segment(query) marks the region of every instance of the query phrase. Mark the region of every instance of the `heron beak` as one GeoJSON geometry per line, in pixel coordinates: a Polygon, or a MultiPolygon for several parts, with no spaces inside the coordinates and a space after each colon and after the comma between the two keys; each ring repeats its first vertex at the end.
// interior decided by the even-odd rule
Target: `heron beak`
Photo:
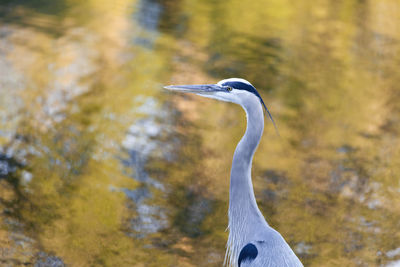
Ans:
{"type": "Polygon", "coordinates": [[[174,85],[164,86],[165,89],[173,91],[182,92],[192,93],[203,94],[211,94],[217,92],[224,92],[225,90],[224,88],[216,84],[206,84],[202,85],[174,85]]]}

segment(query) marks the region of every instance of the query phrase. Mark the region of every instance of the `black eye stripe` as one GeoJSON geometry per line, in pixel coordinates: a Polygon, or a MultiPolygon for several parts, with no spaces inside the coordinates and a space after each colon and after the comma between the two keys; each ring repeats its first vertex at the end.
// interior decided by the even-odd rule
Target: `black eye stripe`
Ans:
{"type": "Polygon", "coordinates": [[[225,86],[229,86],[235,89],[241,90],[245,90],[250,92],[254,94],[259,97],[261,97],[260,96],[256,90],[253,86],[246,83],[240,82],[226,82],[221,85],[225,86]]]}
{"type": "Polygon", "coordinates": [[[269,111],[260,95],[256,89],[256,88],[249,84],[241,82],[235,81],[228,81],[224,83],[223,82],[222,86],[231,86],[233,89],[244,90],[252,93],[258,97],[261,103],[271,120],[279,136],[279,134],[276,125],[270,112],[269,111]]]}

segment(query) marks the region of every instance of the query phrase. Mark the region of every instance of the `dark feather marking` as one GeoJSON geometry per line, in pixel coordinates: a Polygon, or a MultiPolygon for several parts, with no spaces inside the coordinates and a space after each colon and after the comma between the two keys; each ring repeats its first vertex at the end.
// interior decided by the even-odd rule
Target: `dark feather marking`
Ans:
{"type": "Polygon", "coordinates": [[[240,252],[238,262],[239,267],[241,266],[242,261],[252,261],[257,257],[258,253],[258,251],[255,245],[251,243],[249,243],[245,246],[244,246],[240,252]]]}
{"type": "Polygon", "coordinates": [[[229,81],[224,83],[223,82],[222,86],[229,86],[235,89],[241,90],[245,90],[254,94],[259,98],[264,108],[272,122],[279,137],[279,132],[271,114],[265,104],[261,96],[258,92],[255,87],[249,84],[241,82],[231,82],[229,81]]]}

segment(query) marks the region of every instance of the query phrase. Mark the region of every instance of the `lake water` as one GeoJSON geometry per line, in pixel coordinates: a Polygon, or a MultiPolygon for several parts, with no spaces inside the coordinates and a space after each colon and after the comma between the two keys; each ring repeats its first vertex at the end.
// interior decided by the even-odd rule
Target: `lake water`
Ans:
{"type": "Polygon", "coordinates": [[[276,135],[272,124],[266,120],[265,132],[253,163],[253,183],[258,204],[269,223],[282,234],[306,266],[400,266],[400,2],[396,0],[315,0],[311,1],[265,0],[198,1],[194,0],[127,0],[105,1],[50,0],[1,0],[0,5],[0,211],[0,266],[222,266],[225,252],[230,164],[235,147],[245,130],[245,114],[238,106],[190,95],[173,94],[162,89],[165,84],[214,83],[224,78],[241,77],[251,81],[258,89],[274,117],[281,136],[276,135]]]}

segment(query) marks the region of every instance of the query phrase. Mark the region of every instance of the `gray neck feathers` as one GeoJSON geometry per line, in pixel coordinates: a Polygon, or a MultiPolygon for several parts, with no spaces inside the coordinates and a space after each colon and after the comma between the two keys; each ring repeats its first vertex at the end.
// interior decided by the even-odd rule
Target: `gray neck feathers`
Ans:
{"type": "Polygon", "coordinates": [[[254,232],[250,229],[256,229],[259,224],[267,225],[267,224],[256,203],[251,177],[251,171],[252,159],[258,145],[262,136],[264,125],[264,116],[261,104],[257,96],[247,94],[242,100],[242,106],[246,112],[247,122],[247,127],[244,135],[237,146],[234,154],[231,172],[230,189],[229,216],[229,236],[227,246],[227,250],[225,258],[225,264],[232,266],[237,266],[237,261],[240,249],[251,239],[254,232]]]}

